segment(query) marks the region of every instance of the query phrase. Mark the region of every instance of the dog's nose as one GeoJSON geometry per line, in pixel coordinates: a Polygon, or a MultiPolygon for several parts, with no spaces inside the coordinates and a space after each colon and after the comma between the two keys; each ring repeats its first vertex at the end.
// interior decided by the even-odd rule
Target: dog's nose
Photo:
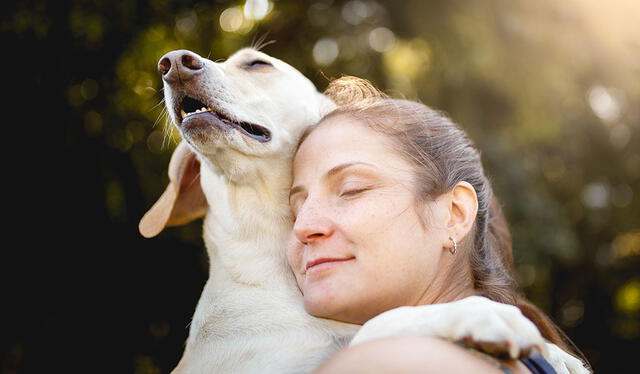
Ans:
{"type": "Polygon", "coordinates": [[[178,80],[182,81],[186,81],[191,79],[203,70],[204,66],[204,61],[200,56],[193,52],[186,50],[176,50],[168,53],[161,57],[158,63],[158,70],[162,75],[164,80],[169,83],[172,83],[178,80]]]}

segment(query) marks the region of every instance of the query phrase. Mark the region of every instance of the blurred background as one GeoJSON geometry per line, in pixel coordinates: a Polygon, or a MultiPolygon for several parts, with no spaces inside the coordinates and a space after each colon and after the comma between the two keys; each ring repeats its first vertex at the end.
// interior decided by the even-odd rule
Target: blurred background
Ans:
{"type": "Polygon", "coordinates": [[[598,373],[638,373],[633,357],[640,351],[640,3],[636,0],[498,1],[431,0],[427,1],[320,0],[176,1],[167,0],[97,1],[17,1],[5,6],[1,20],[9,116],[19,115],[22,132],[6,132],[30,136],[16,142],[38,161],[24,165],[24,152],[14,153],[5,164],[14,165],[35,182],[12,178],[19,189],[35,188],[17,220],[20,228],[30,227],[10,252],[17,262],[4,261],[0,373],[71,372],[157,374],[170,372],[180,358],[191,316],[207,276],[208,265],[201,237],[201,222],[170,229],[150,241],[138,235],[137,222],[164,190],[169,157],[179,138],[163,116],[161,84],[156,66],[159,57],[172,49],[189,49],[213,60],[224,59],[241,47],[274,40],[262,50],[297,67],[322,90],[331,78],[347,74],[369,79],[392,96],[418,100],[448,114],[475,138],[512,229],[518,280],[525,294],[554,319],[582,350],[598,373]],[[40,143],[63,152],[38,153],[40,143]]]}

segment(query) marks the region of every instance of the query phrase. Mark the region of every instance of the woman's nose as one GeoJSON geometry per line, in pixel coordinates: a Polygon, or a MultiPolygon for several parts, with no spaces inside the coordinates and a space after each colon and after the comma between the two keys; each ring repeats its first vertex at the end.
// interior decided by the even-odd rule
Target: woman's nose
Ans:
{"type": "Polygon", "coordinates": [[[293,230],[298,240],[304,244],[309,244],[321,239],[326,238],[332,235],[334,230],[334,226],[330,219],[318,209],[313,207],[304,207],[299,211],[294,224],[293,230]]]}

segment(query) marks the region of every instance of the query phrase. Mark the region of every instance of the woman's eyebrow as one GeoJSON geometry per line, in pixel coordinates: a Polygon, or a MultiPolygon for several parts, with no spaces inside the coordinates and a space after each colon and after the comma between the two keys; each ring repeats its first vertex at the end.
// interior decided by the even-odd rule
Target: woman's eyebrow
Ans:
{"type": "Polygon", "coordinates": [[[324,179],[329,179],[344,170],[350,167],[358,165],[362,165],[376,169],[377,169],[375,165],[365,162],[359,161],[355,161],[353,162],[348,162],[341,164],[338,165],[332,168],[325,174],[324,179]]]}

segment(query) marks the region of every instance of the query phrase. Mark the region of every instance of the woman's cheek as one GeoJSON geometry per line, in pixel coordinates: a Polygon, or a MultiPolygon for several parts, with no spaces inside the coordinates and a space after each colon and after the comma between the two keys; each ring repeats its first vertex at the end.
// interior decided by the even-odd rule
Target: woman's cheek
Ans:
{"type": "Polygon", "coordinates": [[[291,238],[287,246],[287,260],[290,267],[296,276],[297,279],[298,275],[298,271],[299,272],[302,255],[302,252],[300,247],[296,242],[295,238],[291,238]]]}

